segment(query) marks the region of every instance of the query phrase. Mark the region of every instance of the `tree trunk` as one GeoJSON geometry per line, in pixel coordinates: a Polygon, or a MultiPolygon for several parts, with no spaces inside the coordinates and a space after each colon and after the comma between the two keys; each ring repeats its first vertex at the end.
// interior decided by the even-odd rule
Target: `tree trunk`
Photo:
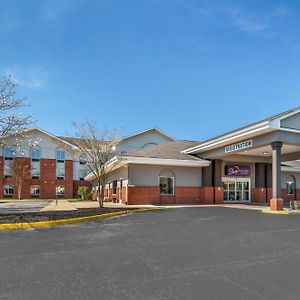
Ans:
{"type": "Polygon", "coordinates": [[[18,195],[18,198],[20,201],[21,197],[22,187],[20,184],[17,189],[18,193],[17,191],[18,195]]]}
{"type": "Polygon", "coordinates": [[[98,182],[98,192],[97,190],[98,197],[99,207],[102,208],[103,208],[103,200],[101,188],[101,182],[98,182]]]}

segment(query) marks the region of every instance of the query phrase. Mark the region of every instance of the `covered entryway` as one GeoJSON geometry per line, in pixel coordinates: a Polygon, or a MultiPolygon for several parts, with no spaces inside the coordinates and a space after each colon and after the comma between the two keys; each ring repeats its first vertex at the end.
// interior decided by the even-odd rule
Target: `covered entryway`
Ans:
{"type": "Polygon", "coordinates": [[[229,203],[246,203],[251,201],[251,180],[248,178],[238,178],[234,179],[230,178],[223,178],[224,198],[224,202],[229,203]]]}

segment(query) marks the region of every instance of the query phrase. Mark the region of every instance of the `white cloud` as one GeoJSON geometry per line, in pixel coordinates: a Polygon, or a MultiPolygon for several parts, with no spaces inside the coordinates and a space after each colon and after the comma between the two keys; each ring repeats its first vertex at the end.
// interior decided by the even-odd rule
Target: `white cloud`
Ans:
{"type": "Polygon", "coordinates": [[[4,75],[7,76],[11,76],[14,81],[15,82],[19,85],[27,88],[34,89],[39,89],[43,88],[46,84],[49,78],[49,72],[46,71],[42,68],[37,66],[33,66],[25,68],[22,68],[18,66],[12,66],[14,67],[9,67],[4,70],[4,75]]]}

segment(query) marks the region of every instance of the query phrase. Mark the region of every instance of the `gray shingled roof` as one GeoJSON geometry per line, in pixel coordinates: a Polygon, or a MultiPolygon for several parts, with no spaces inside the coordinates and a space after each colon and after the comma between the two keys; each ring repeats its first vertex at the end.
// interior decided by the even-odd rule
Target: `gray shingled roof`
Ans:
{"type": "Polygon", "coordinates": [[[181,153],[181,151],[187,148],[195,146],[199,144],[199,142],[179,140],[172,142],[151,147],[128,153],[121,154],[123,155],[121,156],[142,157],[152,158],[167,159],[187,160],[198,161],[203,161],[203,159],[196,157],[192,155],[186,154],[181,153]]]}

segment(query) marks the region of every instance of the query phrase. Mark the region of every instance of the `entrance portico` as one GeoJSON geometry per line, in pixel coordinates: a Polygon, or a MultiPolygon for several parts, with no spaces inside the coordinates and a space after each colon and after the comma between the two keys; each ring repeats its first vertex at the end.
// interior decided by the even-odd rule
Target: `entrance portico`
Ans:
{"type": "MultiPolygon", "coordinates": [[[[208,178],[210,173],[213,179],[210,183],[208,179],[207,184],[223,189],[224,196],[223,197],[224,201],[237,202],[256,201],[265,202],[270,201],[270,207],[274,210],[283,210],[283,201],[282,192],[284,188],[282,180],[282,165],[286,162],[292,161],[300,159],[300,108],[295,109],[250,125],[218,137],[214,138],[202,143],[197,146],[184,150],[183,153],[196,155],[205,159],[218,162],[217,164],[212,163],[210,168],[203,168],[203,178],[208,178]],[[251,193],[247,194],[247,186],[240,182],[248,182],[251,187],[251,193]]],[[[300,194],[298,195],[295,190],[296,196],[300,198],[300,194]]],[[[285,200],[290,199],[286,196],[285,200]]]]}

